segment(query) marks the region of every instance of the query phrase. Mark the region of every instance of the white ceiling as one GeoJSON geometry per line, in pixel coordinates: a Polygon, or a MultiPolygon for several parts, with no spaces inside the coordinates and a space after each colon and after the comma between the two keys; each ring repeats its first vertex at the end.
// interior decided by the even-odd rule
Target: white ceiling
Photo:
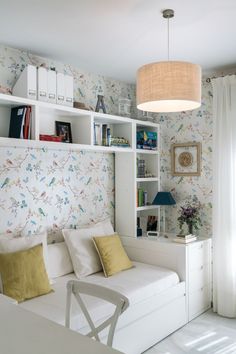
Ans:
{"type": "Polygon", "coordinates": [[[219,72],[236,66],[236,0],[230,0],[69,0],[0,0],[0,42],[14,47],[28,50],[36,54],[71,64],[81,69],[129,82],[134,82],[137,68],[142,65],[154,61],[167,60],[167,20],[163,19],[161,12],[167,8],[174,8],[176,17],[170,21],[170,52],[172,60],[184,60],[200,64],[205,73],[219,72]]]}

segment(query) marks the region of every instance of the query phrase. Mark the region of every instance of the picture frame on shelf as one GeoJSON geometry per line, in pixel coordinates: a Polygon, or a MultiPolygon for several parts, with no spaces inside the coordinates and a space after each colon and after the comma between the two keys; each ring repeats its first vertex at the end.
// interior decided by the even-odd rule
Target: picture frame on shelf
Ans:
{"type": "Polygon", "coordinates": [[[60,137],[62,142],[65,143],[72,143],[72,137],[71,128],[71,124],[68,122],[55,121],[56,131],[56,135],[60,137]]]}
{"type": "Polygon", "coordinates": [[[187,143],[176,143],[171,145],[171,172],[173,176],[201,176],[201,142],[189,142],[187,143]]]}
{"type": "Polygon", "coordinates": [[[146,230],[149,231],[157,231],[157,216],[155,215],[148,215],[147,220],[147,225],[146,230]]]}

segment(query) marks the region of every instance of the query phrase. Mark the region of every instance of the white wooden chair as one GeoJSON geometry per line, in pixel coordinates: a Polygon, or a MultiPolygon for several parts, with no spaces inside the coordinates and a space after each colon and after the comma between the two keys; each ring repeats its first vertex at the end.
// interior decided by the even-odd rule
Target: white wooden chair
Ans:
{"type": "Polygon", "coordinates": [[[90,332],[86,334],[88,337],[93,338],[100,342],[99,333],[106,328],[110,326],[107,339],[107,345],[112,347],[113,339],[115,330],[119,316],[128,308],[129,304],[129,300],[123,295],[118,292],[112,290],[102,286],[81,281],[74,280],[70,280],[67,284],[67,290],[66,313],[66,318],[65,323],[66,327],[70,328],[71,302],[72,294],[74,295],[88,323],[91,330],[90,332]],[[111,316],[98,326],[96,327],[80,295],[83,294],[99,298],[104,300],[115,305],[115,309],[113,314],[111,316]]]}

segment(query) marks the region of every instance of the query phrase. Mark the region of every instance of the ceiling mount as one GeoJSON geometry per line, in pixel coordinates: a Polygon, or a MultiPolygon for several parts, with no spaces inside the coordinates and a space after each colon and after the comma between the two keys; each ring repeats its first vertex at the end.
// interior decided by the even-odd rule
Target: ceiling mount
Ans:
{"type": "Polygon", "coordinates": [[[163,18],[167,19],[175,17],[174,16],[174,10],[172,9],[167,9],[162,12],[163,16],[163,18]]]}

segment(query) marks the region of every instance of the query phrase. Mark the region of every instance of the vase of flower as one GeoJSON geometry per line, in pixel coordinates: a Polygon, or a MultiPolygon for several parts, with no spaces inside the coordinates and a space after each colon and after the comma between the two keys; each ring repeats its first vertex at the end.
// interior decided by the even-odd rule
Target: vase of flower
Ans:
{"type": "Polygon", "coordinates": [[[189,234],[193,234],[193,225],[194,224],[190,223],[188,225],[188,232],[189,234]]]}
{"type": "Polygon", "coordinates": [[[197,197],[195,196],[191,199],[187,199],[181,207],[179,211],[180,216],[178,218],[179,225],[182,233],[184,224],[188,227],[188,232],[189,234],[193,234],[194,230],[199,230],[202,225],[200,217],[200,213],[201,205],[197,197]]]}

